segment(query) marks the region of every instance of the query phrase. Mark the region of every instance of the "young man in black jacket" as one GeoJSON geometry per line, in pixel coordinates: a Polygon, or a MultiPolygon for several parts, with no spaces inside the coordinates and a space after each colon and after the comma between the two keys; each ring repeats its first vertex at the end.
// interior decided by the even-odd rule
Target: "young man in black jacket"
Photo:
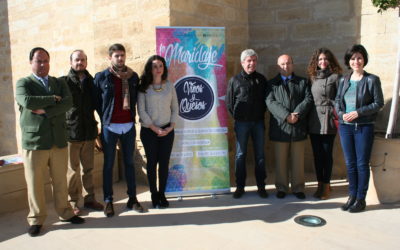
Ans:
{"type": "Polygon", "coordinates": [[[92,98],[93,92],[93,78],[87,70],[87,55],[81,50],[74,50],[70,56],[70,62],[71,68],[68,74],[62,77],[67,83],[71,92],[73,101],[73,105],[71,109],[66,112],[66,117],[68,136],[68,147],[69,155],[68,172],[67,176],[68,184],[69,201],[75,214],[77,215],[81,212],[78,206],[79,197],[83,194],[84,200],[84,207],[98,211],[103,211],[103,205],[96,201],[94,191],[93,178],[92,171],[94,167],[94,151],[95,139],[97,136],[97,123],[94,116],[94,106],[92,98]],[[83,175],[81,177],[81,165],[83,175]]]}
{"type": "Polygon", "coordinates": [[[239,74],[231,78],[228,84],[228,88],[226,98],[227,109],[235,121],[234,127],[236,138],[235,173],[236,181],[236,190],[233,195],[233,198],[240,198],[244,193],[246,174],[246,160],[248,139],[251,135],[252,139],[255,157],[255,173],[259,196],[265,199],[268,195],[265,189],[265,182],[266,174],[265,167],[264,144],[264,114],[266,110],[266,106],[265,101],[267,89],[267,81],[265,77],[256,71],[257,61],[258,57],[255,51],[251,49],[246,49],[241,54],[241,62],[243,69],[239,74]]]}

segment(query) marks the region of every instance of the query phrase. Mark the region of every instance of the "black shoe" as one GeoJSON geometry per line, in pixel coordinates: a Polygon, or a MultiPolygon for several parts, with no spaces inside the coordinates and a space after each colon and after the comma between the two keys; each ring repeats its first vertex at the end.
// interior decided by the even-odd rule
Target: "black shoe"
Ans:
{"type": "Polygon", "coordinates": [[[153,208],[159,208],[160,204],[159,193],[157,192],[153,193],[151,193],[151,197],[152,203],[153,208]]]}
{"type": "Polygon", "coordinates": [[[268,193],[266,192],[265,188],[259,188],[257,192],[260,197],[263,198],[267,198],[268,197],[268,193]]]}
{"type": "Polygon", "coordinates": [[[305,199],[306,197],[304,193],[302,192],[295,192],[297,193],[292,193],[297,197],[295,198],[301,199],[305,199]]]}
{"type": "Polygon", "coordinates": [[[81,217],[74,215],[76,216],[74,216],[69,219],[65,220],[60,220],[63,222],[70,222],[72,224],[83,224],[85,221],[86,220],[81,217]]]}
{"type": "Polygon", "coordinates": [[[244,188],[240,188],[238,187],[233,194],[233,198],[238,199],[242,197],[244,193],[245,193],[244,188]]]}
{"type": "Polygon", "coordinates": [[[366,203],[364,199],[360,199],[360,200],[357,199],[353,205],[349,208],[349,212],[352,213],[357,213],[365,210],[366,206],[366,203]]]}
{"type": "Polygon", "coordinates": [[[104,213],[106,217],[110,217],[114,216],[114,212],[113,203],[111,202],[106,202],[106,207],[105,205],[104,213]]]}
{"type": "Polygon", "coordinates": [[[166,198],[164,193],[159,193],[159,200],[160,198],[159,202],[160,208],[165,208],[169,207],[169,203],[167,199],[166,198]]]}
{"type": "Polygon", "coordinates": [[[143,213],[144,211],[144,209],[138,201],[136,197],[131,197],[128,199],[127,206],[126,204],[127,209],[132,210],[132,209],[136,211],[136,212],[143,213]]]}
{"type": "Polygon", "coordinates": [[[42,227],[42,225],[31,225],[28,230],[28,234],[32,237],[35,237],[39,235],[42,227]]]}
{"type": "Polygon", "coordinates": [[[351,196],[350,195],[347,201],[344,205],[341,206],[341,209],[344,211],[346,211],[355,203],[356,199],[355,197],[351,196]]]}
{"type": "Polygon", "coordinates": [[[278,191],[276,194],[276,197],[280,199],[283,199],[286,195],[286,193],[282,191],[278,191]]]}

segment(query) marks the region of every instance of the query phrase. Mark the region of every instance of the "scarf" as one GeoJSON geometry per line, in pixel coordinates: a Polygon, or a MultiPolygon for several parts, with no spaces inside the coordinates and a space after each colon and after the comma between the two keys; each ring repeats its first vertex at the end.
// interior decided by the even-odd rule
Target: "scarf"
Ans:
{"type": "Polygon", "coordinates": [[[116,66],[112,65],[113,66],[109,67],[109,71],[115,76],[120,79],[121,79],[122,83],[122,99],[123,97],[122,108],[124,110],[130,110],[130,96],[128,80],[133,74],[133,70],[126,66],[125,66],[121,69],[117,68],[116,66]]]}

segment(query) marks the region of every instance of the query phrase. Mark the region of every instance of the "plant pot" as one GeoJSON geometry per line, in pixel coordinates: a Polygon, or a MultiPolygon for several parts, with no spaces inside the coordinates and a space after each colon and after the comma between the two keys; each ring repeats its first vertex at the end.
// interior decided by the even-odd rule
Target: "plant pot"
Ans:
{"type": "Polygon", "coordinates": [[[368,193],[369,198],[376,198],[381,203],[394,203],[400,201],[400,139],[387,139],[380,137],[375,137],[374,143],[371,156],[371,174],[370,189],[368,193]]]}

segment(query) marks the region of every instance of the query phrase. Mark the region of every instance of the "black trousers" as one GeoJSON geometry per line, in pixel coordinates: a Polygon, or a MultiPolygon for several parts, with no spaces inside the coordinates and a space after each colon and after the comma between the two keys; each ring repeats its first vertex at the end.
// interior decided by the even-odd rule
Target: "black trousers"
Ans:
{"type": "Polygon", "coordinates": [[[310,134],[311,143],[313,151],[314,157],[314,163],[317,179],[317,181],[322,183],[329,184],[331,179],[332,170],[333,164],[333,159],[332,154],[335,136],[335,134],[328,134],[324,135],[318,134],[310,134]]]}
{"type": "Polygon", "coordinates": [[[174,138],[174,133],[173,129],[167,136],[159,137],[150,128],[141,127],[140,136],[142,143],[144,147],[147,160],[147,175],[149,184],[150,192],[154,193],[158,192],[163,193],[165,192],[166,184],[168,176],[169,164],[170,157],[172,149],[174,138]],[[159,187],[157,192],[157,163],[158,165],[158,171],[159,187]]]}

